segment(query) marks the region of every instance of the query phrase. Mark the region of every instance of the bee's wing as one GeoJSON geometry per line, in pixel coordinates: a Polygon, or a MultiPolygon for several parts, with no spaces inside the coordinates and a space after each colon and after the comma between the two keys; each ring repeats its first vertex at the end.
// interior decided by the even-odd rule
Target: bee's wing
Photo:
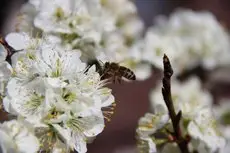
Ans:
{"type": "Polygon", "coordinates": [[[95,53],[91,52],[82,51],[81,49],[81,60],[84,62],[88,62],[88,61],[96,59],[96,57],[95,53]]]}
{"type": "Polygon", "coordinates": [[[97,60],[96,67],[96,71],[101,75],[102,75],[104,68],[104,64],[101,60],[97,60]]]}
{"type": "Polygon", "coordinates": [[[118,62],[119,65],[129,69],[131,69],[132,61],[131,60],[127,60],[123,59],[123,60],[118,62]]]}
{"type": "Polygon", "coordinates": [[[104,66],[104,63],[100,60],[98,60],[99,65],[102,67],[104,66]]]}

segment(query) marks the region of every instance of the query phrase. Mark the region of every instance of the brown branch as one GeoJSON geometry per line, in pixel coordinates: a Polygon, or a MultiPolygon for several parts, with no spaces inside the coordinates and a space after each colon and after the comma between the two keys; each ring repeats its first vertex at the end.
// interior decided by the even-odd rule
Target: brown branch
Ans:
{"type": "Polygon", "coordinates": [[[18,51],[23,51],[21,50],[16,50],[7,43],[5,39],[0,36],[0,44],[2,44],[6,50],[7,51],[7,55],[5,61],[7,61],[11,66],[12,64],[11,57],[18,51]]]}
{"type": "Polygon", "coordinates": [[[172,99],[171,92],[171,77],[173,74],[173,70],[171,66],[170,62],[167,56],[165,54],[163,58],[164,72],[164,76],[162,81],[163,83],[162,92],[164,100],[168,109],[169,115],[171,119],[173,126],[174,131],[174,135],[176,139],[176,143],[177,143],[181,151],[181,153],[189,153],[188,146],[188,140],[182,136],[180,125],[181,115],[182,117],[182,112],[180,111],[176,114],[172,99]]]}

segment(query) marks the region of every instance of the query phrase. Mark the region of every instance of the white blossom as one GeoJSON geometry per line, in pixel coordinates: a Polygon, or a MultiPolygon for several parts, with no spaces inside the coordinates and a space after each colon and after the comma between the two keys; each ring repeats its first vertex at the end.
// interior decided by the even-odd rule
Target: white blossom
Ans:
{"type": "Polygon", "coordinates": [[[172,153],[170,152],[176,153],[180,153],[180,149],[178,147],[176,143],[167,143],[169,144],[165,144],[161,152],[162,153],[172,153]]]}
{"type": "Polygon", "coordinates": [[[10,121],[6,121],[0,125],[0,130],[1,140],[0,138],[1,152],[4,153],[36,153],[39,149],[39,142],[32,132],[28,127],[26,124],[16,120],[12,120],[10,121]]]}
{"type": "Polygon", "coordinates": [[[228,99],[224,99],[219,102],[219,105],[214,106],[214,114],[218,124],[218,128],[219,127],[222,134],[227,140],[230,140],[230,122],[229,118],[230,112],[230,104],[228,99]]]}
{"type": "Polygon", "coordinates": [[[22,53],[19,51],[24,51],[22,50],[29,52],[29,51],[32,52],[37,50],[41,50],[44,48],[48,47],[52,48],[52,47],[58,50],[64,49],[59,45],[57,44],[60,42],[58,38],[54,36],[50,35],[44,35],[44,36],[40,38],[41,37],[32,37],[29,33],[23,32],[11,32],[13,33],[9,33],[5,38],[6,42],[19,53],[22,53]]]}
{"type": "Polygon", "coordinates": [[[40,32],[34,25],[34,19],[36,16],[38,12],[38,9],[40,4],[40,0],[29,0],[27,3],[23,4],[21,10],[20,8],[19,12],[15,18],[15,20],[13,24],[12,30],[15,32],[25,32],[33,34],[35,36],[40,32]]]}
{"type": "Polygon", "coordinates": [[[47,76],[48,77],[47,81],[53,81],[57,78],[67,79],[68,77],[72,77],[79,72],[84,70],[85,64],[78,60],[80,56],[80,51],[69,51],[67,52],[63,49],[53,43],[51,39],[42,39],[30,38],[27,34],[23,33],[10,33],[6,38],[7,42],[14,48],[23,51],[16,53],[13,61],[14,75],[22,79],[31,79],[37,76],[43,77],[47,76]]]}
{"type": "MultiPolygon", "coordinates": [[[[181,83],[175,80],[172,80],[171,84],[172,92],[172,96],[173,102],[177,113],[180,109],[183,113],[183,117],[189,119],[193,119],[195,115],[203,109],[207,107],[211,108],[212,99],[211,95],[201,87],[200,81],[197,78],[193,77],[195,78],[191,78],[187,81],[181,83]]],[[[150,95],[151,104],[154,111],[155,112],[167,112],[167,108],[163,99],[163,97],[161,91],[161,85],[160,85],[155,89],[154,89],[150,95]]]]}
{"type": "Polygon", "coordinates": [[[155,132],[159,129],[160,129],[168,122],[169,118],[170,117],[166,114],[156,114],[147,113],[144,117],[140,118],[138,125],[137,132],[140,136],[145,137],[155,132]]]}
{"type": "MultiPolygon", "coordinates": [[[[213,118],[212,114],[211,109],[204,109],[199,112],[198,112],[193,121],[190,122],[188,126],[188,132],[191,137],[199,142],[200,141],[206,145],[206,150],[208,150],[208,152],[213,153],[225,147],[226,142],[225,140],[218,131],[215,120],[213,118]]],[[[199,147],[195,147],[196,149],[199,147]]],[[[200,152],[199,149],[198,151],[200,152]]]]}
{"type": "Polygon", "coordinates": [[[178,41],[177,39],[173,39],[170,37],[165,36],[154,31],[155,30],[154,27],[150,27],[146,33],[144,39],[139,42],[141,46],[142,52],[142,56],[143,60],[148,62],[161,69],[162,65],[162,58],[165,52],[170,59],[174,68],[178,66],[174,64],[174,59],[180,55],[181,53],[181,48],[182,42],[178,41]]]}
{"type": "Polygon", "coordinates": [[[146,113],[144,117],[140,118],[136,132],[137,132],[138,146],[139,150],[142,151],[151,153],[155,153],[157,152],[156,143],[154,139],[155,138],[150,136],[158,131],[157,130],[161,129],[162,128],[169,122],[169,118],[168,114],[156,114],[146,113]]]}
{"type": "Polygon", "coordinates": [[[23,82],[19,82],[21,81],[16,79],[12,79],[8,82],[7,89],[7,95],[3,100],[4,108],[6,111],[16,115],[19,115],[24,117],[30,122],[35,124],[39,122],[44,115],[46,115],[48,110],[50,106],[46,98],[49,93],[46,89],[44,84],[45,84],[41,79],[37,79],[25,85],[25,83],[23,82]]]}
{"type": "MultiPolygon", "coordinates": [[[[150,76],[150,67],[139,62],[143,59],[137,59],[133,57],[133,53],[131,47],[141,36],[143,29],[143,22],[138,17],[136,8],[133,2],[126,0],[120,0],[115,2],[110,0],[102,0],[104,1],[95,0],[91,1],[87,0],[69,0],[65,1],[55,0],[48,1],[42,0],[39,1],[35,0],[31,0],[25,8],[29,5],[34,7],[33,9],[36,15],[28,17],[29,19],[34,21],[35,30],[32,31],[35,36],[36,32],[42,35],[51,35],[57,38],[60,45],[71,50],[76,48],[82,52],[81,59],[85,62],[96,59],[104,62],[108,61],[112,62],[121,63],[125,66],[134,70],[137,74],[137,78],[144,79],[150,76]],[[127,9],[120,9],[125,5],[127,9]],[[39,32],[36,28],[40,29],[39,32]],[[142,68],[145,68],[144,72],[142,68]]],[[[32,14],[27,11],[28,9],[23,9],[25,14],[32,14]]],[[[29,30],[23,30],[27,32],[29,30]]]]}
{"type": "Polygon", "coordinates": [[[137,13],[137,9],[135,5],[131,1],[127,0],[119,0],[115,1],[111,0],[102,0],[101,3],[104,7],[105,8],[111,12],[112,12],[115,17],[116,15],[116,18],[124,18],[134,14],[137,13]],[[126,6],[126,9],[123,9],[123,6],[126,6]]]}
{"type": "MultiPolygon", "coordinates": [[[[40,145],[39,151],[41,152],[43,151],[55,153],[70,153],[71,151],[71,150],[67,144],[64,141],[60,134],[57,130],[54,130],[54,127],[50,125],[49,126],[45,125],[41,125],[43,126],[37,127],[35,125],[35,134],[38,139],[39,139],[40,145]]],[[[64,134],[66,133],[61,133],[64,134]]]]}
{"type": "Polygon", "coordinates": [[[6,83],[7,83],[12,73],[12,68],[10,64],[6,61],[5,62],[7,55],[7,51],[5,47],[1,44],[0,45],[0,95],[2,96],[4,95],[6,83]]]}
{"type": "MultiPolygon", "coordinates": [[[[204,153],[213,153],[219,150],[224,148],[226,142],[223,136],[222,136],[214,118],[211,105],[212,99],[209,93],[202,88],[200,83],[197,78],[191,78],[191,79],[181,83],[175,80],[172,80],[171,85],[172,99],[175,110],[176,113],[180,111],[182,112],[182,117],[180,121],[181,122],[180,127],[181,132],[183,137],[187,135],[191,138],[188,144],[189,149],[192,153],[195,149],[196,151],[204,153]]],[[[154,89],[151,95],[150,94],[152,105],[153,111],[157,114],[161,113],[164,114],[169,113],[162,95],[161,88],[157,87],[155,91],[154,89]]],[[[158,145],[161,140],[159,138],[155,140],[158,148],[158,151],[163,153],[172,152],[180,152],[178,145],[175,143],[170,143],[164,142],[164,145],[158,145]]],[[[161,131],[165,128],[160,128],[159,131],[152,132],[156,135],[160,133],[158,132],[161,131]]],[[[172,129],[172,123],[169,122],[167,129],[172,129]]],[[[164,132],[164,134],[168,135],[170,141],[170,133],[164,132]]]]}
{"type": "Polygon", "coordinates": [[[156,66],[161,68],[161,60],[162,54],[166,53],[169,56],[174,67],[175,72],[182,72],[184,69],[193,67],[200,63],[207,69],[211,69],[219,65],[226,64],[228,63],[230,43],[229,42],[229,35],[212,14],[208,12],[197,12],[189,10],[185,10],[181,9],[176,11],[169,16],[168,20],[165,16],[161,16],[156,20],[156,24],[150,28],[147,32],[145,37],[143,47],[144,45],[143,53],[144,59],[147,60],[156,66]]]}
{"type": "Polygon", "coordinates": [[[102,9],[102,11],[100,11],[101,7],[99,1],[96,0],[88,2],[88,1],[79,0],[75,1],[71,0],[65,1],[55,0],[51,0],[53,1],[41,1],[40,5],[39,12],[34,21],[36,27],[40,28],[41,29],[46,32],[52,32],[62,34],[75,34],[77,39],[77,36],[81,36],[85,37],[89,36],[93,34],[93,37],[96,36],[96,38],[100,38],[101,36],[100,30],[107,30],[113,29],[114,24],[111,24],[114,22],[110,21],[110,18],[105,16],[105,12],[104,14],[102,9]],[[98,22],[102,19],[100,18],[106,19],[102,21],[104,22],[98,22]],[[109,28],[108,25],[112,25],[109,28]]]}
{"type": "Polygon", "coordinates": [[[116,25],[116,29],[120,31],[125,38],[130,39],[134,39],[134,40],[140,37],[142,33],[144,27],[143,23],[139,17],[138,16],[137,8],[133,2],[129,0],[119,0],[115,1],[111,0],[101,0],[101,5],[104,10],[105,8],[106,13],[108,13],[110,18],[113,18],[116,25]],[[126,6],[126,9],[123,9],[123,6],[126,6]]]}
{"type": "Polygon", "coordinates": [[[80,153],[83,153],[87,151],[86,145],[87,141],[87,137],[94,137],[100,133],[101,133],[104,128],[104,121],[102,112],[100,110],[96,110],[90,109],[92,110],[85,111],[78,113],[73,114],[71,113],[61,115],[55,119],[51,120],[52,124],[57,131],[61,134],[64,139],[70,146],[70,148],[73,148],[80,153]],[[63,123],[65,125],[60,126],[59,123],[63,123]]]}
{"type": "Polygon", "coordinates": [[[230,150],[230,144],[229,140],[228,140],[224,148],[220,149],[219,153],[228,153],[230,150]]]}
{"type": "Polygon", "coordinates": [[[130,68],[135,74],[138,80],[144,80],[150,77],[152,73],[152,67],[149,62],[143,61],[142,52],[141,53],[142,47],[142,42],[135,42],[131,47],[128,52],[129,54],[125,56],[127,56],[126,58],[123,54],[124,61],[124,65],[130,68]]]}

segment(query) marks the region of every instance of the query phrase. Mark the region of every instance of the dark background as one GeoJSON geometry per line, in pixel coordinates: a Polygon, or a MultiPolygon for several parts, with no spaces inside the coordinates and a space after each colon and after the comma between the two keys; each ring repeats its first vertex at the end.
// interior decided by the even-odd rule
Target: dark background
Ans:
{"type": "MultiPolygon", "coordinates": [[[[114,96],[115,94],[117,105],[116,110],[111,122],[106,124],[104,132],[97,137],[93,144],[90,144],[88,147],[89,153],[133,153],[135,148],[135,128],[136,128],[138,119],[142,116],[148,111],[148,96],[149,92],[155,85],[160,78],[160,72],[153,72],[152,77],[146,81],[130,83],[124,83],[120,85],[112,85],[114,96]],[[122,149],[127,148],[129,149],[122,149]]],[[[227,27],[230,27],[230,0],[136,0],[136,2],[140,15],[144,21],[146,26],[147,27],[151,25],[154,17],[159,14],[165,14],[167,15],[175,9],[175,8],[182,7],[190,8],[196,10],[208,10],[215,14],[218,19],[221,23],[227,27]]],[[[211,79],[205,84],[209,84],[208,86],[217,99],[224,96],[228,96],[230,92],[229,90],[230,74],[229,68],[222,68],[217,72],[209,74],[211,79]]],[[[0,18],[1,16],[0,25],[0,34],[3,36],[10,31],[8,27],[13,15],[12,14],[20,9],[20,5],[26,0],[0,0],[0,18]]],[[[2,119],[4,119],[4,115],[0,114],[2,119]]]]}

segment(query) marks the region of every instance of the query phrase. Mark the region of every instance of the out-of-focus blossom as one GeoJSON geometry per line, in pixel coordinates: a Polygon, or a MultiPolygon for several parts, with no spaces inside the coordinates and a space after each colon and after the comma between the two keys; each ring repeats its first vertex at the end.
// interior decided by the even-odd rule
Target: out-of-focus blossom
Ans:
{"type": "Polygon", "coordinates": [[[220,101],[219,105],[214,106],[214,112],[216,119],[218,123],[218,125],[221,130],[222,135],[228,140],[230,140],[230,117],[229,119],[230,113],[230,101],[226,99],[224,99],[220,101]]]}
{"type": "Polygon", "coordinates": [[[144,152],[155,153],[157,152],[156,143],[153,134],[157,132],[157,130],[159,130],[163,128],[169,121],[169,117],[168,114],[156,114],[146,113],[144,117],[140,118],[136,132],[137,132],[138,148],[140,152],[144,152]]]}
{"type": "Polygon", "coordinates": [[[37,29],[34,25],[34,19],[36,16],[38,12],[38,9],[40,4],[40,0],[29,0],[28,2],[23,5],[21,9],[17,15],[13,25],[12,30],[16,32],[26,32],[35,35],[35,36],[39,34],[37,33],[40,33],[39,29],[37,29]]]}
{"type": "Polygon", "coordinates": [[[228,140],[224,148],[220,149],[219,153],[226,153],[230,152],[230,144],[229,140],[228,140]]]}
{"type": "Polygon", "coordinates": [[[207,69],[211,69],[217,66],[224,64],[228,64],[228,59],[230,55],[230,42],[229,36],[227,32],[212,14],[208,12],[197,12],[189,10],[178,10],[171,14],[169,18],[163,16],[159,16],[156,21],[156,24],[147,30],[143,45],[143,58],[158,67],[161,67],[161,58],[165,52],[169,56],[173,65],[175,72],[181,72],[186,69],[196,66],[200,64],[207,69]]]}
{"type": "Polygon", "coordinates": [[[16,120],[12,120],[10,121],[6,121],[0,125],[0,134],[1,138],[0,140],[1,152],[4,153],[37,153],[37,152],[39,149],[39,142],[29,127],[30,126],[26,124],[16,120]]]}
{"type": "MultiPolygon", "coordinates": [[[[212,99],[209,93],[203,90],[199,81],[197,78],[192,78],[186,82],[180,83],[172,79],[171,86],[172,101],[175,109],[175,113],[182,112],[182,115],[180,121],[180,130],[181,134],[188,142],[188,147],[191,152],[196,151],[204,153],[215,153],[225,147],[226,141],[222,134],[220,132],[215,119],[213,115],[211,105],[212,99]]],[[[150,153],[150,144],[154,144],[154,152],[163,153],[168,153],[173,152],[177,153],[181,152],[179,147],[177,143],[177,138],[172,132],[174,128],[173,127],[171,119],[164,120],[163,116],[168,115],[168,109],[162,95],[162,87],[158,87],[151,93],[151,102],[152,108],[155,114],[147,115],[139,120],[139,124],[137,128],[137,141],[143,143],[137,143],[141,151],[146,153],[150,153]]]]}
{"type": "MultiPolygon", "coordinates": [[[[171,86],[172,90],[172,96],[174,104],[176,111],[182,110],[183,114],[183,117],[189,119],[193,119],[199,111],[200,112],[203,108],[210,107],[211,107],[212,99],[211,95],[201,87],[200,81],[197,78],[193,77],[195,78],[190,78],[188,81],[181,83],[175,80],[172,80],[171,86]]],[[[161,87],[160,85],[155,89],[154,89],[150,95],[151,104],[154,112],[167,112],[167,108],[163,99],[161,91],[161,87]]]]}
{"type": "Polygon", "coordinates": [[[10,64],[6,61],[5,62],[7,55],[7,51],[5,47],[1,44],[0,45],[0,95],[3,96],[5,91],[5,87],[12,73],[12,68],[10,64]]]}
{"type": "Polygon", "coordinates": [[[227,99],[222,99],[219,103],[219,104],[214,106],[214,114],[218,124],[217,125],[220,130],[221,134],[226,138],[226,144],[224,148],[220,149],[219,153],[228,153],[230,150],[230,116],[230,101],[227,99]]]}
{"type": "Polygon", "coordinates": [[[165,145],[162,150],[161,153],[173,153],[171,152],[176,153],[180,153],[180,151],[176,143],[169,143],[165,145]]]}
{"type": "MultiPolygon", "coordinates": [[[[209,108],[201,110],[200,110],[194,118],[193,121],[190,122],[187,128],[188,128],[188,132],[191,137],[195,140],[199,142],[196,143],[199,144],[200,142],[205,144],[206,147],[205,148],[206,152],[214,153],[219,150],[225,147],[226,143],[226,142],[223,136],[222,137],[220,133],[218,128],[217,130],[217,125],[215,119],[213,119],[213,115],[211,109],[209,108]]],[[[193,146],[198,152],[204,152],[204,148],[201,149],[203,150],[199,150],[199,147],[193,146]]]]}

